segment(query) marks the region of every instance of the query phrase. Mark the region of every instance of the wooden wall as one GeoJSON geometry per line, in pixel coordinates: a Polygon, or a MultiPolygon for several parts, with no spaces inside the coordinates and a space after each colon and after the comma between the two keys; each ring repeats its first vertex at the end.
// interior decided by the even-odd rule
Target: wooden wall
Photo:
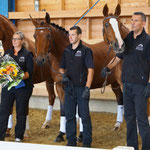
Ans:
{"type": "MultiPolygon", "coordinates": [[[[24,32],[26,36],[33,40],[34,27],[33,26],[29,18],[29,14],[31,14],[33,18],[44,18],[45,16],[45,11],[49,13],[51,17],[51,22],[53,22],[60,25],[68,30],[69,28],[75,24],[85,11],[93,5],[97,0],[39,0],[39,12],[35,12],[34,9],[34,0],[16,0],[16,12],[9,12],[9,18],[12,19],[16,19],[16,24],[19,30],[23,31],[24,32]]],[[[121,19],[124,24],[128,27],[130,28],[130,18],[133,12],[136,11],[143,11],[147,16],[148,21],[147,24],[146,29],[150,34],[150,29],[149,25],[150,21],[150,0],[100,0],[100,1],[85,17],[78,25],[82,28],[83,32],[83,39],[87,41],[92,43],[103,40],[102,33],[102,27],[103,13],[102,15],[103,6],[107,3],[110,9],[110,12],[114,12],[115,7],[119,3],[121,6],[122,11],[121,15],[121,19]]]]}

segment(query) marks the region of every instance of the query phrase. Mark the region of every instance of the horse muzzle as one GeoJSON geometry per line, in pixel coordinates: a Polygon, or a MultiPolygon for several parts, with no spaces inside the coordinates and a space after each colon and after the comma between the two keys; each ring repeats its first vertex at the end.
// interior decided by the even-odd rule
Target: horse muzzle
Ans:
{"type": "Polygon", "coordinates": [[[38,66],[41,66],[45,64],[46,60],[46,58],[39,56],[36,57],[36,62],[38,66]]]}
{"type": "Polygon", "coordinates": [[[121,53],[123,53],[125,49],[125,43],[123,41],[123,44],[122,44],[120,49],[119,46],[118,41],[116,42],[112,42],[111,45],[113,48],[116,54],[121,53]]]}

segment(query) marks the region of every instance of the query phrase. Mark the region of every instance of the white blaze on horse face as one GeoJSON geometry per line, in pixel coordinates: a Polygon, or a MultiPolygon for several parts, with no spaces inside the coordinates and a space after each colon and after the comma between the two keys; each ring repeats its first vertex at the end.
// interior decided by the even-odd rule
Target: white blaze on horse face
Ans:
{"type": "Polygon", "coordinates": [[[123,44],[123,40],[122,40],[120,32],[118,27],[118,23],[116,19],[114,18],[110,18],[109,22],[111,25],[115,34],[117,41],[118,39],[119,48],[121,48],[123,44]]]}

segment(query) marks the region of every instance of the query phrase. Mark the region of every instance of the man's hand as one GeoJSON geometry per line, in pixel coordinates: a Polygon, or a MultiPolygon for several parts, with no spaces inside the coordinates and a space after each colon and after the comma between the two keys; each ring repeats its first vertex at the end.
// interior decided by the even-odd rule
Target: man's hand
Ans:
{"type": "Polygon", "coordinates": [[[145,97],[148,98],[150,97],[150,83],[148,83],[145,90],[145,97]]]}
{"type": "Polygon", "coordinates": [[[62,75],[62,83],[64,84],[68,84],[69,83],[69,79],[66,75],[65,73],[63,74],[62,75]]]}
{"type": "Polygon", "coordinates": [[[90,97],[90,88],[86,86],[82,94],[82,98],[87,99],[90,97]]]}
{"type": "Polygon", "coordinates": [[[101,71],[101,77],[105,78],[107,74],[111,73],[110,72],[110,69],[108,67],[104,67],[101,71]]]}

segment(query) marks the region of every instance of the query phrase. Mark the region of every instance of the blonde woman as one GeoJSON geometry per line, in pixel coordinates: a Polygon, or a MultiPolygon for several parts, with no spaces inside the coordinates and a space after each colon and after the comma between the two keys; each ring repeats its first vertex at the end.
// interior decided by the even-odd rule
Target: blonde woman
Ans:
{"type": "Polygon", "coordinates": [[[0,140],[5,140],[5,136],[7,128],[8,118],[12,107],[15,99],[16,101],[16,120],[17,120],[15,128],[15,141],[20,142],[22,139],[23,141],[23,136],[25,131],[26,119],[27,109],[30,97],[31,97],[33,89],[33,84],[32,80],[33,68],[34,64],[33,63],[33,57],[32,53],[27,50],[25,44],[25,39],[24,34],[20,31],[18,31],[14,33],[12,40],[13,48],[9,50],[6,51],[4,55],[9,54],[18,64],[24,72],[24,75],[22,80],[18,86],[14,87],[12,87],[8,92],[7,87],[2,88],[1,95],[0,114],[0,140]]]}

